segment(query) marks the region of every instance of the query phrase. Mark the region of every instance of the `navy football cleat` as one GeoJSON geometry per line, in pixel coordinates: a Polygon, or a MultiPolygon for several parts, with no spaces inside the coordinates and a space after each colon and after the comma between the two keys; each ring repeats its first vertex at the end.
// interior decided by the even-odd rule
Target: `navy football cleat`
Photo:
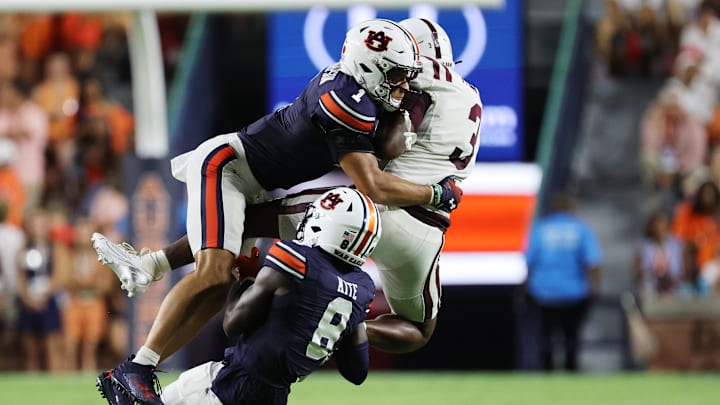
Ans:
{"type": "Polygon", "coordinates": [[[142,365],[132,362],[132,356],[111,371],[110,377],[115,389],[126,395],[133,402],[145,405],[164,405],[158,393],[160,389],[160,384],[155,372],[155,366],[142,365]]]}
{"type": "Polygon", "coordinates": [[[109,405],[133,405],[134,401],[121,390],[120,390],[112,380],[112,370],[101,373],[97,378],[96,385],[102,397],[106,399],[109,405]]]}

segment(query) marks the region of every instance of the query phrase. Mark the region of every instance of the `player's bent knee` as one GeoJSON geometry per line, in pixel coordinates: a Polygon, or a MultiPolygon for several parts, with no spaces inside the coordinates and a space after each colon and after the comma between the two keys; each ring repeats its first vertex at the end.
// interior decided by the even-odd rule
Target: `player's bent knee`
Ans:
{"type": "Polygon", "coordinates": [[[384,314],[366,322],[370,344],[383,351],[401,354],[412,352],[418,350],[427,344],[432,336],[435,329],[436,322],[436,318],[422,322],[413,322],[395,314],[384,314]]]}
{"type": "Polygon", "coordinates": [[[220,249],[206,249],[198,252],[195,258],[197,277],[209,286],[221,285],[230,283],[232,278],[231,274],[231,270],[234,260],[234,256],[228,251],[220,249]]]}
{"type": "Polygon", "coordinates": [[[430,340],[434,332],[435,326],[435,319],[434,319],[423,322],[425,323],[417,323],[413,322],[413,324],[417,330],[417,333],[407,335],[406,346],[404,349],[408,352],[412,352],[420,349],[426,345],[430,340]]]}

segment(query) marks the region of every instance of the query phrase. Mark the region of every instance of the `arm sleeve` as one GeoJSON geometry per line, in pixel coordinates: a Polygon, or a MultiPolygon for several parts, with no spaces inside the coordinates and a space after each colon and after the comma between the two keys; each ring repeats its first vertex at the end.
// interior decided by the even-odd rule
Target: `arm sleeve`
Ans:
{"type": "Polygon", "coordinates": [[[367,341],[359,345],[351,345],[347,344],[343,345],[333,354],[338,370],[345,379],[356,385],[362,384],[367,377],[369,366],[369,356],[368,351],[369,345],[367,341]]]}

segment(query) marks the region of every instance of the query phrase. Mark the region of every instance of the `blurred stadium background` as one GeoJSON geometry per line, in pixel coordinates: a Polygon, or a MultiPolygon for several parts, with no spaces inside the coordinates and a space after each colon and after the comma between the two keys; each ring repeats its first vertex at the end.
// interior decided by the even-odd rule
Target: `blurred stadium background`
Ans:
{"type": "MultiPolygon", "coordinates": [[[[123,296],[110,272],[96,265],[87,235],[94,228],[119,240],[156,249],[184,233],[184,188],[170,177],[168,158],[191,148],[213,135],[233,131],[292,99],[317,70],[337,59],[346,29],[351,23],[375,16],[398,20],[413,16],[428,16],[443,25],[452,39],[459,71],[480,90],[484,105],[478,162],[472,178],[463,184],[466,195],[455,214],[442,261],[443,306],[435,335],[425,348],[406,356],[371,353],[372,375],[367,388],[343,387],[335,377],[325,373],[316,379],[338,387],[330,401],[310,381],[297,387],[290,403],[319,403],[355,397],[391,404],[385,380],[419,396],[412,403],[429,403],[429,398],[458,404],[491,403],[709,403],[718,393],[704,374],[658,375],[652,371],[717,371],[720,367],[720,301],[717,296],[718,206],[714,207],[703,228],[686,230],[676,212],[694,198],[699,184],[720,179],[714,148],[720,136],[718,101],[720,30],[716,16],[710,36],[696,35],[700,9],[720,10],[717,1],[683,0],[500,0],[411,2],[406,0],[353,2],[337,0],[328,2],[192,0],[107,2],[87,0],[4,0],[0,6],[0,191],[6,218],[0,227],[0,290],[3,314],[0,347],[0,393],[40,389],[46,383],[95,393],[87,375],[17,374],[24,369],[56,374],[110,367],[133,350],[147,332],[164,293],[183,273],[176,272],[131,301],[123,296]],[[603,252],[601,297],[594,301],[581,335],[580,370],[594,377],[509,374],[541,370],[537,316],[522,298],[527,271],[523,255],[532,221],[547,211],[551,194],[568,190],[577,202],[577,211],[597,232],[603,252]],[[709,257],[686,263],[683,270],[661,288],[635,265],[649,215],[660,209],[669,217],[679,240],[715,244],[709,257]],[[652,126],[670,94],[690,122],[676,138],[693,139],[691,146],[653,148],[652,139],[665,136],[652,126]],[[33,339],[22,329],[17,300],[47,302],[48,333],[33,339]],[[53,269],[41,280],[27,285],[18,273],[31,266],[53,269]],[[622,295],[633,292],[641,303],[642,316],[623,308],[622,295]],[[686,285],[707,285],[702,294],[687,294],[686,285]],[[434,386],[428,376],[437,376],[448,384],[434,386]],[[463,390],[472,394],[453,399],[449,395],[463,390]],[[520,394],[527,387],[540,387],[534,394],[520,394]],[[443,370],[444,374],[423,374],[416,371],[443,370]]],[[[226,342],[217,318],[187,347],[160,366],[173,373],[221,355],[226,342]]],[[[317,181],[325,185],[345,180],[336,173],[317,181]]],[[[388,311],[381,294],[371,316],[388,311]]],[[[85,392],[72,403],[89,403],[85,392]]]]}

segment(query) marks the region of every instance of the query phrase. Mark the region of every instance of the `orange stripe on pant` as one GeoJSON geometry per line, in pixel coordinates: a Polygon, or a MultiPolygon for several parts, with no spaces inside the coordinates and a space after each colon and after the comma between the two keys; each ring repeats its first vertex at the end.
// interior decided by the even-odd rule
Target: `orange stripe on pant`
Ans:
{"type": "Polygon", "coordinates": [[[466,194],[456,210],[452,212],[451,219],[452,223],[447,233],[444,251],[524,251],[527,235],[531,225],[536,199],[534,195],[470,195],[466,194]]]}
{"type": "Polygon", "coordinates": [[[224,166],[232,160],[236,158],[234,151],[230,145],[221,145],[209,154],[203,165],[202,172],[202,190],[201,202],[203,229],[202,244],[202,248],[222,248],[224,241],[224,213],[222,197],[222,173],[224,166]]]}

